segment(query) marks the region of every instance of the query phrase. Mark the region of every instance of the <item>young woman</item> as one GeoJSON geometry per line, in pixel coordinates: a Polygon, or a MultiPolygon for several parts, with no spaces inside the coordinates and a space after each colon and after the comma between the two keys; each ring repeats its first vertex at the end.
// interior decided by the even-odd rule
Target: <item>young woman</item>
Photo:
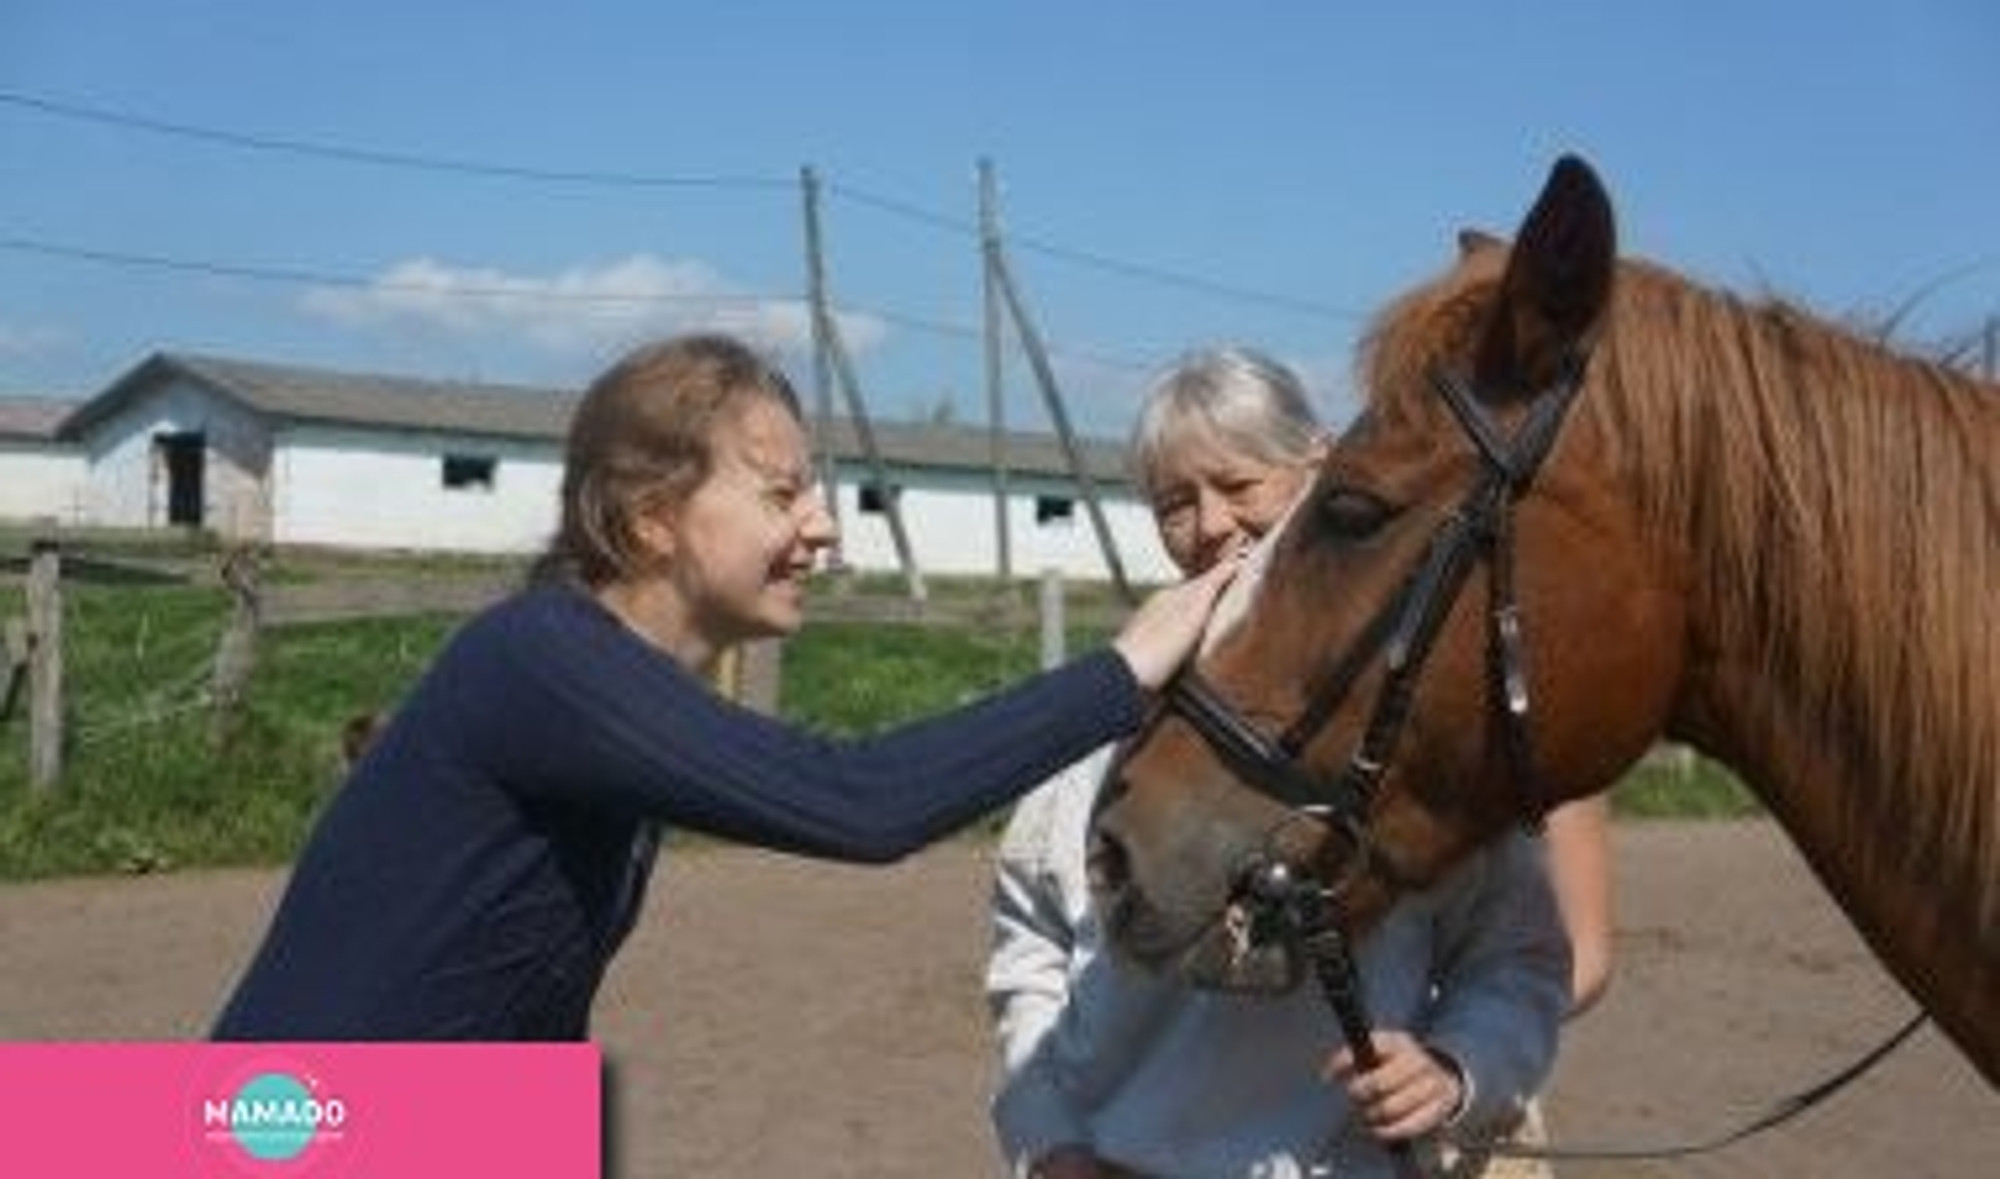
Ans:
{"type": "MultiPolygon", "coordinates": [[[[1359,964],[1378,1028],[1379,1068],[1356,1074],[1330,1010],[1313,986],[1276,999],[1195,992],[1108,956],[1088,895],[1084,856],[1089,816],[1111,753],[1106,749],[1071,767],[1016,807],[1000,850],[993,911],[995,939],[987,977],[1003,1069],[992,1115],[1011,1172],[1040,1179],[1388,1175],[1391,1164],[1383,1142],[1414,1139],[1446,1125],[1482,1130],[1511,1123],[1548,1072],[1571,986],[1570,959],[1537,847],[1518,838],[1479,856],[1440,886],[1404,900],[1359,948],[1359,964]]],[[[1133,434],[1132,461],[1168,554],[1184,572],[1211,569],[1275,527],[1308,484],[1325,445],[1302,386],[1290,370],[1249,349],[1223,349],[1186,356],[1153,386],[1133,434]]]]}
{"type": "Polygon", "coordinates": [[[854,862],[895,860],[1003,803],[1068,761],[1135,728],[1144,699],[1191,650],[1228,570],[1155,594],[1107,649],[958,711],[865,741],[836,742],[805,734],[716,698],[704,677],[732,644],[799,628],[807,578],[836,533],[814,483],[796,396],[783,376],[737,341],[696,335],[640,349],[602,375],[582,398],[569,431],[559,530],[526,589],[463,626],[392,716],[312,832],[264,941],[213,1030],[226,1040],[578,1039],[587,1035],[591,1003],[607,965],[638,915],[663,823],[779,850],[854,862]]]}

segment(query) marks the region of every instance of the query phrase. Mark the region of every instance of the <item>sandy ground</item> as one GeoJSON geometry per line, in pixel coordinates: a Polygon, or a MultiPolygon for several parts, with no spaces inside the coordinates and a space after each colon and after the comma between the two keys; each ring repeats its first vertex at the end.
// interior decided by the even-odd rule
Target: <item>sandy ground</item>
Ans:
{"type": "MultiPolygon", "coordinates": [[[[661,866],[648,916],[617,965],[599,1007],[598,1032],[610,1062],[610,1174],[631,1177],[806,1175],[835,1179],[995,1175],[984,1111],[992,1076],[979,991],[988,849],[961,842],[887,870],[843,869],[730,849],[674,854],[661,866]]],[[[1644,824],[1618,827],[1621,974],[1604,1006],[1569,1030],[1550,1103],[1557,1134],[1583,1143],[1645,1144],[1717,1133],[1842,1066],[1897,1026],[1914,1008],[1871,959],[1777,832],[1766,824],[1644,824]]],[[[282,876],[268,871],[0,885],[0,1040],[167,1039],[198,1036],[260,931],[282,876]]],[[[2000,1176],[2000,1097],[1928,1026],[1864,1080],[1790,1124],[1716,1154],[1668,1163],[1569,1163],[1563,1176],[2000,1176]]]]}

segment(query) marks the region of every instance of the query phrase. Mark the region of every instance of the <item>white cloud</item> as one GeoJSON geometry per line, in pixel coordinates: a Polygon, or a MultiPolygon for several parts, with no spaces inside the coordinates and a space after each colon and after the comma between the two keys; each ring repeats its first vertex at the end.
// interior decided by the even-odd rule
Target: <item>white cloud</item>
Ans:
{"type": "Polygon", "coordinates": [[[0,322],[0,360],[18,360],[36,356],[50,351],[63,341],[63,333],[53,328],[13,324],[0,322]]]}
{"type": "MultiPolygon", "coordinates": [[[[426,257],[395,263],[364,287],[315,287],[301,302],[307,313],[350,328],[439,331],[462,338],[494,338],[526,343],[559,355],[600,355],[652,336],[697,330],[727,331],[765,349],[804,355],[811,343],[810,314],[802,299],[737,291],[710,267],[698,261],[666,261],[645,253],[600,264],[575,266],[550,275],[517,274],[491,267],[460,267],[426,257]]],[[[881,342],[887,331],[881,320],[865,315],[839,315],[839,327],[850,352],[860,353],[881,342]]]]}

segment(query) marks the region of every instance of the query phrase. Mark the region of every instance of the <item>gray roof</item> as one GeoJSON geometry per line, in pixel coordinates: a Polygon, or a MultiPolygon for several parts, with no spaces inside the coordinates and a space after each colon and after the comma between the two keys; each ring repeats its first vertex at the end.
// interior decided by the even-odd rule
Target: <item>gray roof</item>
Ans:
{"type": "MultiPolygon", "coordinates": [[[[62,438],[76,439],[140,394],[167,380],[184,377],[271,419],[376,428],[411,429],[560,442],[579,395],[570,390],[359,373],[194,354],[161,352],[150,356],[80,407],[59,425],[62,438]]],[[[989,431],[984,426],[875,421],[872,432],[886,464],[897,467],[985,470],[991,466],[989,431]]],[[[1069,467],[1058,437],[1052,434],[1009,431],[1005,446],[1010,471],[1068,479],[1069,467]]],[[[1114,485],[1127,482],[1121,445],[1101,439],[1078,440],[1093,480],[1114,485]]],[[[861,463],[865,458],[853,420],[834,418],[830,432],[834,454],[845,464],[861,463]]]]}
{"type": "MultiPolygon", "coordinates": [[[[993,463],[991,433],[986,427],[949,423],[919,423],[870,421],[875,441],[886,464],[903,467],[989,471],[993,463]]],[[[1058,436],[1050,434],[1008,431],[1003,448],[1010,472],[1069,480],[1070,468],[1058,436]]],[[[1103,440],[1085,438],[1076,440],[1092,480],[1104,485],[1122,485],[1129,482],[1122,445],[1103,440]]],[[[852,419],[835,418],[830,432],[832,452],[845,464],[861,464],[866,458],[852,419]]]]}
{"type": "Polygon", "coordinates": [[[81,404],[74,400],[38,397],[0,397],[0,438],[51,441],[56,439],[59,426],[81,404]]]}
{"type": "Polygon", "coordinates": [[[347,425],[423,429],[525,438],[561,438],[576,395],[520,386],[430,380],[284,365],[195,354],[154,353],[84,405],[62,428],[65,435],[78,435],[122,409],[130,400],[166,381],[184,378],[272,419],[347,425]]]}

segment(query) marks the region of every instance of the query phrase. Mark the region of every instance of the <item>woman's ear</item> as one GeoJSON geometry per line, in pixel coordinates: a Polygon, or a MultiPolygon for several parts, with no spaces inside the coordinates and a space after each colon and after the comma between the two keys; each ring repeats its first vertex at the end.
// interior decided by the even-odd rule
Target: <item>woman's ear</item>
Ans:
{"type": "Polygon", "coordinates": [[[628,527],[633,541],[641,556],[649,562],[672,558],[677,547],[677,514],[674,504],[663,498],[654,497],[642,501],[635,505],[630,517],[628,527]]]}

